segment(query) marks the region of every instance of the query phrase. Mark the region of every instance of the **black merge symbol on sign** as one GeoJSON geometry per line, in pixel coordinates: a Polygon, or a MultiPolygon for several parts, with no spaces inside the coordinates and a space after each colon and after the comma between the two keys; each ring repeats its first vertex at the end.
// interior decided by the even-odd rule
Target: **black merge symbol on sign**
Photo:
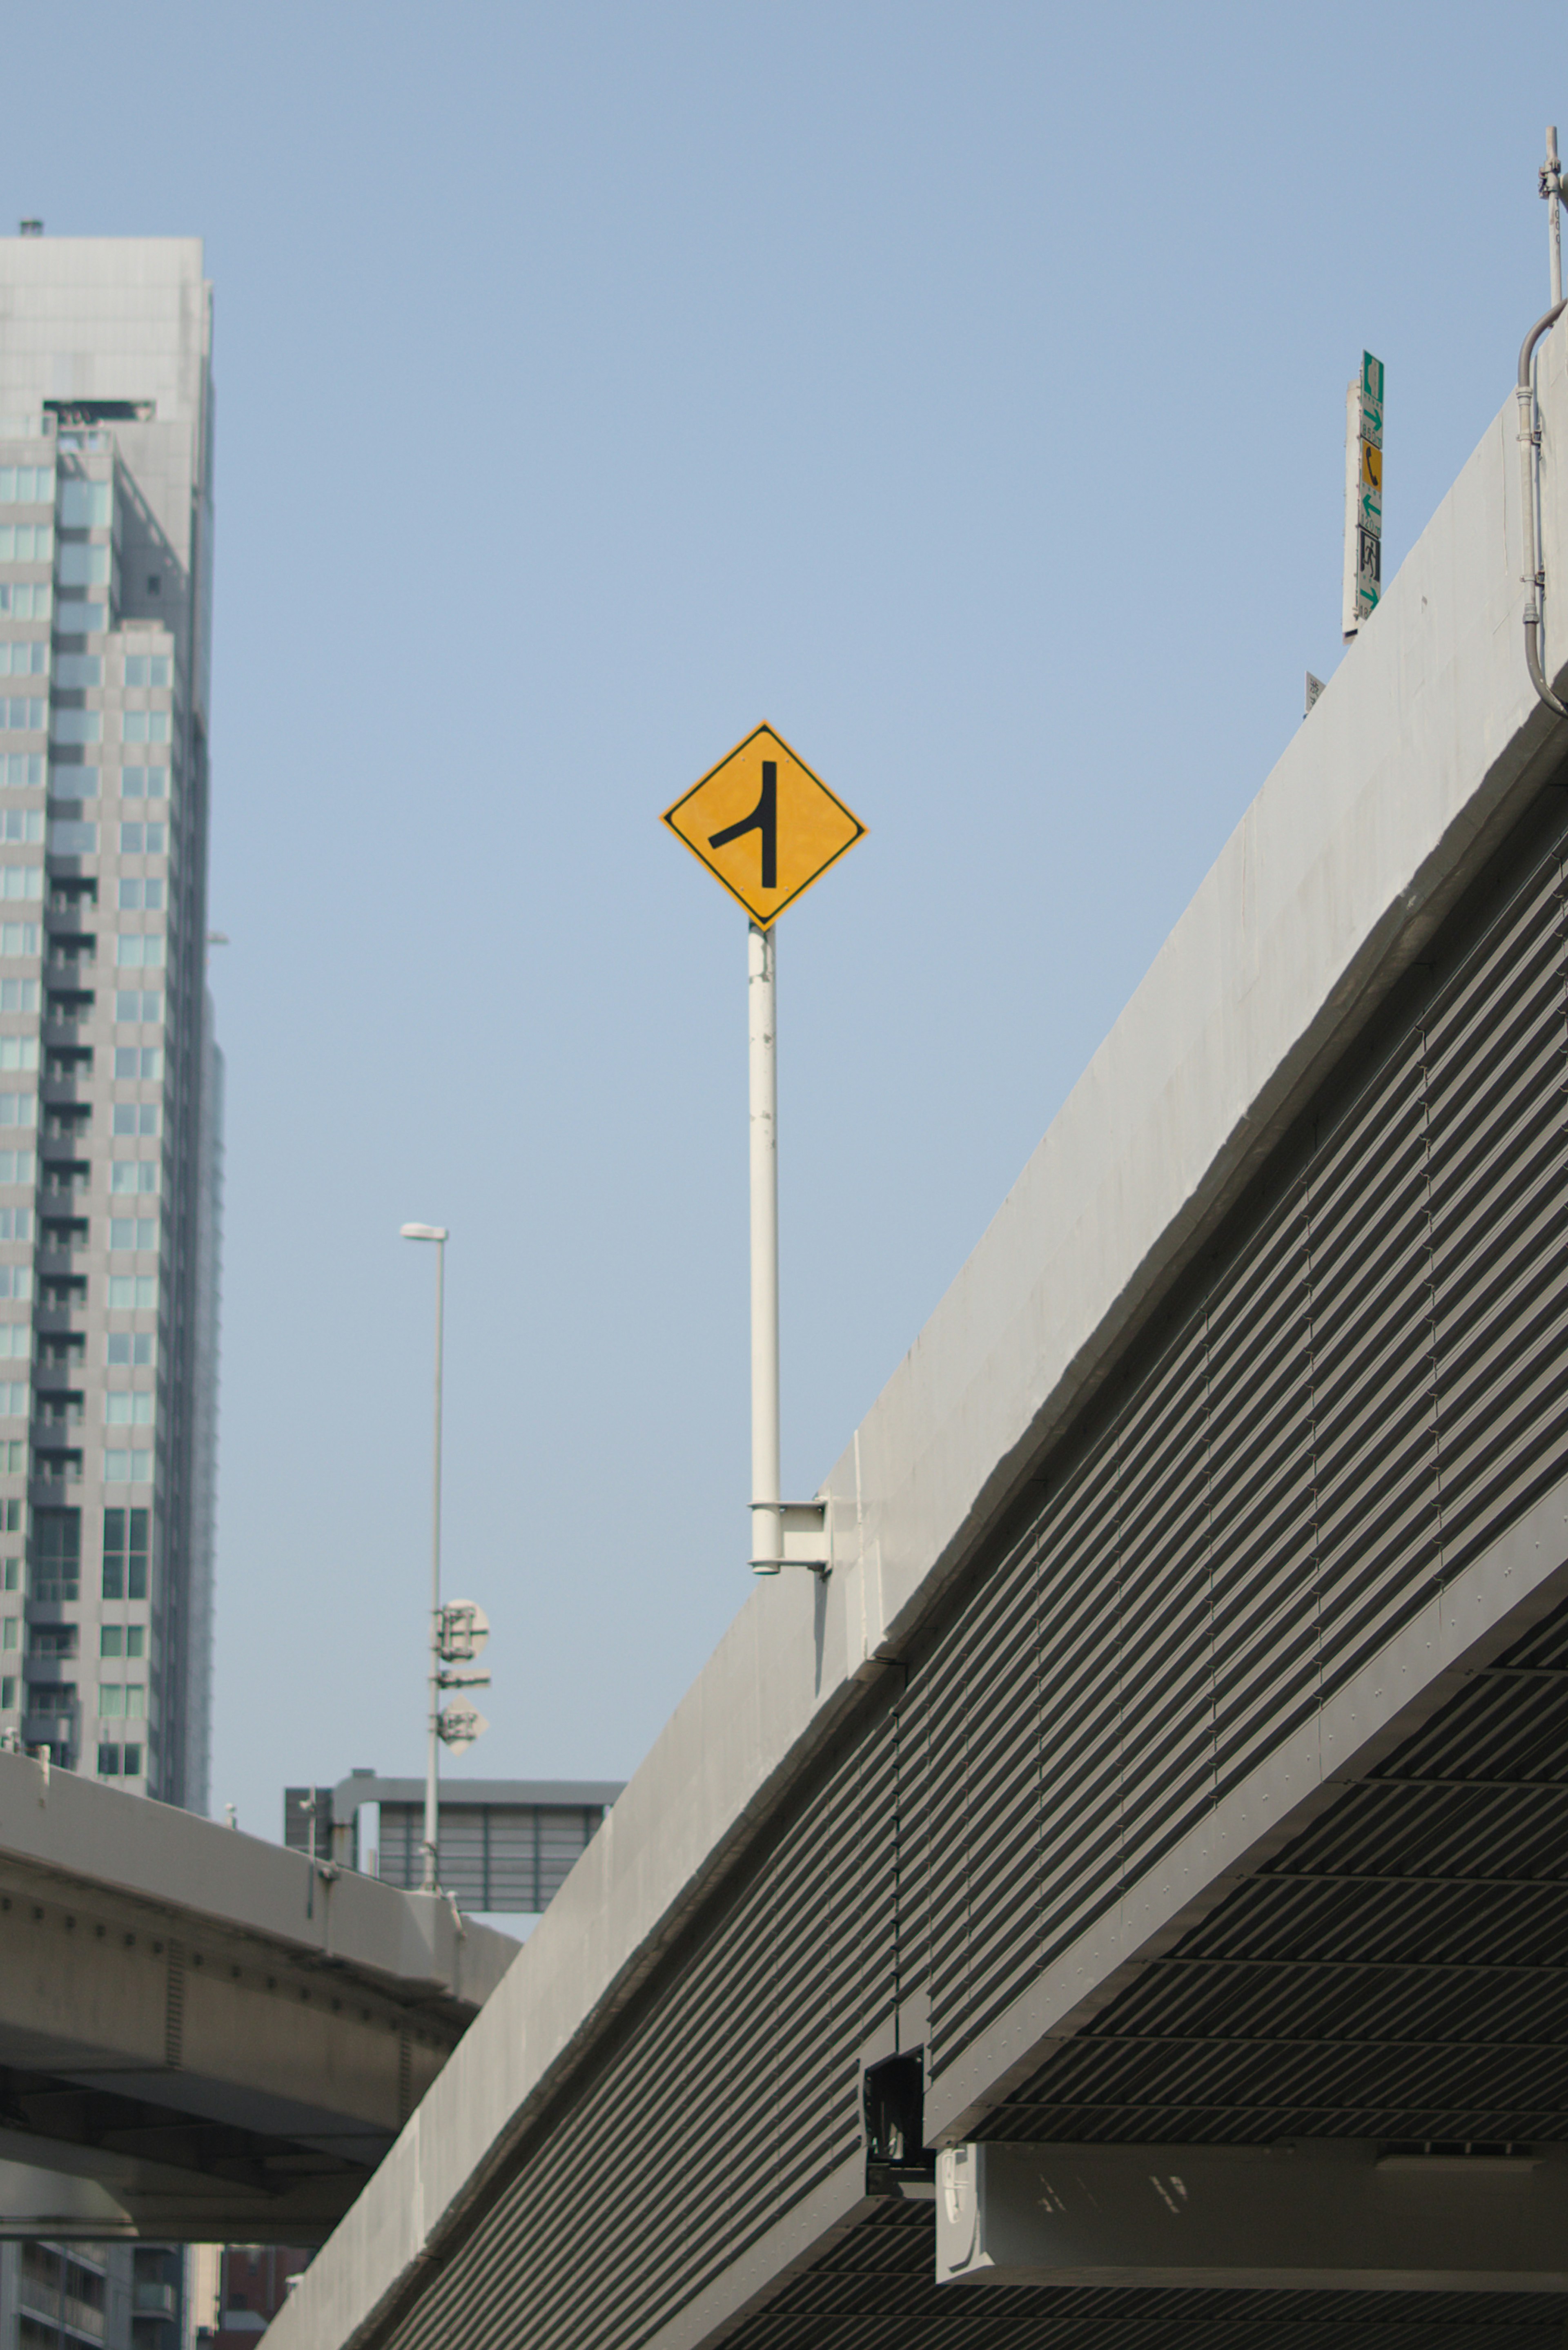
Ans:
{"type": "Polygon", "coordinates": [[[762,766],[762,789],[757,806],[748,816],[708,837],[711,849],[730,844],[754,830],[761,834],[761,887],[767,891],[777,888],[777,844],[776,832],[777,766],[774,761],[763,761],[762,766]]]}

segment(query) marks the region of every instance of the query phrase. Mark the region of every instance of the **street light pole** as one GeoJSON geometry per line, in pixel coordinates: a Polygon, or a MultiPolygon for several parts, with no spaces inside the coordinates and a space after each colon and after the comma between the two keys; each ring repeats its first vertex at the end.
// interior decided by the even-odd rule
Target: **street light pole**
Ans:
{"type": "Polygon", "coordinates": [[[431,1568],[428,1747],[423,1836],[423,1872],[421,1890],[429,1893],[438,1892],[440,1715],[441,1656],[441,1443],[443,1349],[444,1253],[448,1228],[410,1222],[400,1227],[401,1238],[436,1243],[436,1264],[431,1568]]]}

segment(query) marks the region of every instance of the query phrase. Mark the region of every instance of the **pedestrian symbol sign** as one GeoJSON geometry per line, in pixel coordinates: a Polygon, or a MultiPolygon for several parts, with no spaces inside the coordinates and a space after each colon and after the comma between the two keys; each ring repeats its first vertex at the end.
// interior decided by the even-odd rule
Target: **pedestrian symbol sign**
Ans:
{"type": "Polygon", "coordinates": [[[760,926],[763,930],[863,837],[867,828],[772,728],[763,724],[748,736],[665,812],[663,820],[760,926]]]}

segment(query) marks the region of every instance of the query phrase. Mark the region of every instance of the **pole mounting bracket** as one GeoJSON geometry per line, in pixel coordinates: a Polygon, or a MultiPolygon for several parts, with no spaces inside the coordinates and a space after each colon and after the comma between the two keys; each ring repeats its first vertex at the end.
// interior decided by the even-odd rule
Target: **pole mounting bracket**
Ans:
{"type": "Polygon", "coordinates": [[[753,1552],[772,1555],[753,1555],[751,1569],[756,1575],[774,1575],[784,1567],[805,1567],[825,1581],[832,1571],[831,1535],[826,1498],[820,1498],[805,1503],[753,1503],[753,1552]],[[773,1539],[773,1526],[777,1525],[776,1546],[773,1539]]]}

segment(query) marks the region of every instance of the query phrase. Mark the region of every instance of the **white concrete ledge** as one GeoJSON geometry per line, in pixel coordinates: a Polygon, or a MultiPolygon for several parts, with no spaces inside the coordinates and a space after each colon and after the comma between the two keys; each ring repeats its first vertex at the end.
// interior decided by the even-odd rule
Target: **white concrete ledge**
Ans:
{"type": "MultiPolygon", "coordinates": [[[[1188,1255],[1257,1168],[1275,1137],[1401,973],[1537,784],[1556,730],[1532,691],[1523,658],[1512,394],[1325,692],[1290,744],[951,1288],[827,1480],[836,1565],[829,1587],[791,1574],[754,1591],[481,2017],[273,2328],[275,2350],[337,2350],[361,2335],[454,2225],[546,2095],[659,1955],[676,1928],[856,1700],[858,1679],[900,1648],[1188,1255]]],[[[1568,337],[1559,328],[1543,354],[1543,560],[1568,608],[1568,496],[1556,451],[1568,451],[1568,337]]]]}
{"type": "Polygon", "coordinates": [[[85,1775],[49,1768],[21,1753],[0,1751],[0,1867],[9,1858],[47,1872],[64,1887],[108,1887],[170,1916],[257,1935],[293,1955],[321,1958],[364,1970],[406,1991],[439,1993],[478,2007],[490,1996],[521,1947],[514,1939],[472,1920],[462,1931],[446,1900],[407,1892],[356,1873],[325,1874],[306,1856],[223,1826],[189,1812],[109,1787],[85,1775]]]}

